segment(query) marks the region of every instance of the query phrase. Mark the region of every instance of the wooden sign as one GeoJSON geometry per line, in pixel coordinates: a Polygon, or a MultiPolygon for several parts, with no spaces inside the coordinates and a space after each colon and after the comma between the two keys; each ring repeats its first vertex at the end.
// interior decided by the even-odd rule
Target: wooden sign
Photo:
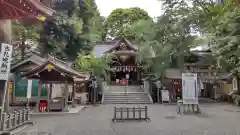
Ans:
{"type": "Polygon", "coordinates": [[[0,80],[8,80],[8,79],[10,68],[11,61],[12,57],[12,45],[7,44],[3,43],[1,45],[0,61],[0,80]]]}
{"type": "Polygon", "coordinates": [[[31,98],[32,90],[32,80],[28,80],[27,93],[27,98],[30,99],[31,98]]]}
{"type": "Polygon", "coordinates": [[[166,102],[170,102],[169,93],[169,91],[167,90],[161,90],[162,99],[162,103],[166,102]]]}
{"type": "Polygon", "coordinates": [[[198,91],[197,78],[197,74],[195,73],[182,73],[182,92],[183,104],[198,104],[198,91]]]}
{"type": "Polygon", "coordinates": [[[237,79],[235,76],[232,80],[233,91],[237,91],[238,89],[238,85],[237,82],[238,84],[237,79]]]}

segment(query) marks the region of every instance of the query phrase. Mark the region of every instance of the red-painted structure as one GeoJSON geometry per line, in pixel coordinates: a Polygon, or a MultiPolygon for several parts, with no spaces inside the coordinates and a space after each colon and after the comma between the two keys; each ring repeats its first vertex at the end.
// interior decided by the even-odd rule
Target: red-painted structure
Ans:
{"type": "Polygon", "coordinates": [[[22,19],[37,18],[44,15],[50,16],[53,14],[54,10],[46,6],[41,2],[38,0],[0,0],[0,9],[3,9],[1,10],[0,11],[0,20],[9,19],[7,20],[22,19]]]}

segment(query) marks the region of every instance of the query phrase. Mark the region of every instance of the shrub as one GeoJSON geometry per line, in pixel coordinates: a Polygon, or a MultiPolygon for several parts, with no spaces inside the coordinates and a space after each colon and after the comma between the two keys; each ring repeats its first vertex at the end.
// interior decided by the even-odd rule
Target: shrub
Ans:
{"type": "Polygon", "coordinates": [[[236,94],[233,94],[232,97],[233,101],[236,105],[240,106],[240,95],[236,94]]]}

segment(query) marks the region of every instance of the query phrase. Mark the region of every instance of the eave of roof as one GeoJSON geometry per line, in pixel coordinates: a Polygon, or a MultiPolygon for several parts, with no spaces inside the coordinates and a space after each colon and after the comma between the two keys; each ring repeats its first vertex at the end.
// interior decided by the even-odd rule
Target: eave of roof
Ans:
{"type": "Polygon", "coordinates": [[[137,52],[129,51],[119,51],[111,53],[114,55],[129,55],[136,56],[137,54],[137,52]]]}
{"type": "Polygon", "coordinates": [[[133,46],[126,38],[120,38],[122,39],[118,40],[114,46],[105,52],[106,53],[108,53],[112,51],[118,47],[119,47],[121,42],[126,42],[126,45],[134,51],[136,51],[138,50],[134,47],[133,46]]]}
{"type": "Polygon", "coordinates": [[[67,66],[66,64],[60,63],[60,61],[56,61],[54,60],[48,59],[46,62],[34,69],[26,73],[22,74],[23,77],[27,77],[27,78],[39,73],[40,72],[42,72],[48,64],[52,64],[54,67],[55,68],[61,72],[67,73],[68,74],[74,78],[74,77],[77,78],[87,78],[88,76],[81,74],[73,69],[67,66]]]}
{"type": "Polygon", "coordinates": [[[1,0],[0,3],[0,8],[5,9],[0,11],[0,19],[19,19],[34,18],[36,19],[40,16],[38,15],[42,15],[53,16],[51,15],[55,12],[53,9],[49,8],[42,3],[38,0],[1,0]]]}
{"type": "Polygon", "coordinates": [[[28,62],[30,62],[34,63],[39,66],[45,62],[46,60],[46,59],[39,56],[35,54],[31,54],[33,55],[28,56],[26,59],[18,61],[13,64],[11,68],[11,71],[28,62]]]}

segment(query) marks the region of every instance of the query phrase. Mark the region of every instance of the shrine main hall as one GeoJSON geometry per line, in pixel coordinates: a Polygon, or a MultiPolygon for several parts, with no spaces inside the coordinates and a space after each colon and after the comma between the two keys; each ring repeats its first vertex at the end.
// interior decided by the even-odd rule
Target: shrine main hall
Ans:
{"type": "Polygon", "coordinates": [[[113,85],[121,85],[121,80],[125,80],[127,75],[129,85],[139,85],[141,82],[141,78],[142,68],[137,60],[137,45],[134,45],[127,40],[127,39],[122,37],[118,37],[113,40],[101,42],[96,43],[93,50],[94,55],[98,58],[102,57],[106,54],[111,54],[111,56],[113,56],[108,69],[106,69],[107,71],[108,78],[108,82],[113,85]]]}

